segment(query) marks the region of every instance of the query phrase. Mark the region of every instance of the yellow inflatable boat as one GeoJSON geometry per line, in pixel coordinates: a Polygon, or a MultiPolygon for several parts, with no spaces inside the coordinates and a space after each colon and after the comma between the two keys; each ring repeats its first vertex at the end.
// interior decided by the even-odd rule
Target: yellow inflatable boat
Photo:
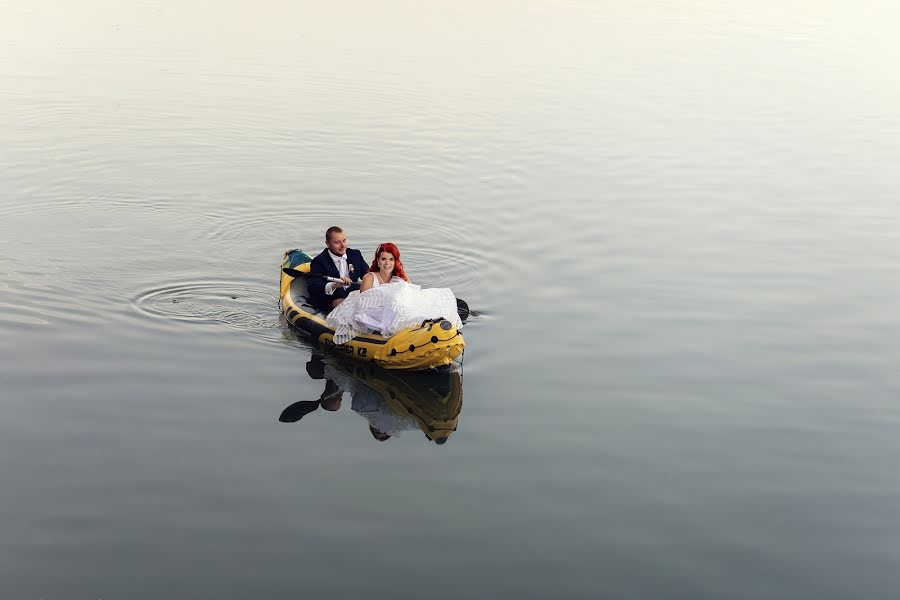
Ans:
{"type": "Polygon", "coordinates": [[[403,330],[390,337],[373,334],[363,334],[343,344],[333,343],[334,330],[326,322],[326,314],[310,304],[307,287],[307,278],[303,276],[295,277],[284,272],[284,268],[297,275],[309,273],[311,258],[300,250],[287,250],[283,256],[280,286],[280,297],[281,309],[289,325],[294,329],[322,345],[332,349],[341,355],[362,361],[372,362],[386,369],[411,370],[446,369],[462,355],[465,344],[462,334],[449,320],[441,319],[427,320],[414,327],[403,330]]]}

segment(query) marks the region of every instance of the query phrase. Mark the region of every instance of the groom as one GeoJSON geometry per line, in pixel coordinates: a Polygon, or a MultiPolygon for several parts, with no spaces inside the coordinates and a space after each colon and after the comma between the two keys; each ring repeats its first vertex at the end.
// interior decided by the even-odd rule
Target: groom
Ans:
{"type": "Polygon", "coordinates": [[[369,268],[362,255],[358,250],[348,248],[346,235],[340,227],[332,226],[326,232],[325,240],[327,248],[312,260],[310,268],[310,274],[327,276],[342,279],[344,283],[327,282],[323,277],[310,277],[308,287],[312,303],[321,309],[327,312],[340,304],[350,292],[350,285],[359,281],[369,268]]]}

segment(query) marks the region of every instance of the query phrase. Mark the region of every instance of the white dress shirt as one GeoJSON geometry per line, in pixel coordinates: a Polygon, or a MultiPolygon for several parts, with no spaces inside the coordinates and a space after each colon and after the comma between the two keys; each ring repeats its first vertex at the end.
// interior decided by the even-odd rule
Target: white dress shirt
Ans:
{"type": "MultiPolygon", "coordinates": [[[[328,253],[330,257],[333,261],[338,271],[340,277],[349,276],[349,269],[346,254],[342,256],[338,256],[334,254],[329,250],[328,253]]],[[[329,282],[325,287],[325,291],[326,295],[332,295],[337,287],[344,287],[344,284],[340,284],[333,282],[329,282]]]]}

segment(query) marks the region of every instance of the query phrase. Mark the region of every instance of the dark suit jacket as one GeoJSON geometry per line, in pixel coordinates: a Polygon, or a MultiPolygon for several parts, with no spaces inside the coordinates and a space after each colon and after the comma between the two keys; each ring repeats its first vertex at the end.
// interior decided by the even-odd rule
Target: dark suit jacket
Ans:
{"type": "MultiPolygon", "coordinates": [[[[351,289],[344,290],[340,289],[336,290],[332,296],[325,295],[325,286],[328,282],[320,277],[309,277],[308,288],[312,303],[318,307],[327,311],[331,309],[331,301],[336,298],[345,297],[351,289]]],[[[311,261],[310,274],[326,275],[334,278],[341,277],[327,249],[325,249],[311,261]]],[[[353,281],[359,281],[369,268],[360,251],[348,248],[345,253],[350,271],[349,278],[353,281]]]]}

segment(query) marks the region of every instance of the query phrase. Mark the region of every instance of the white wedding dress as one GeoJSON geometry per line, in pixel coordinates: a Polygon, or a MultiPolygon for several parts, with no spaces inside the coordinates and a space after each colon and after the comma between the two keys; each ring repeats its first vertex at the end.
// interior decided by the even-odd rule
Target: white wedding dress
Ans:
{"type": "Polygon", "coordinates": [[[408,283],[399,277],[393,277],[389,283],[380,284],[376,273],[373,287],[362,293],[358,291],[351,292],[344,301],[329,313],[326,319],[327,324],[335,329],[334,343],[342,344],[362,333],[377,333],[389,337],[406,328],[421,324],[424,320],[444,318],[460,329],[462,324],[457,312],[456,298],[450,288],[437,288],[423,289],[417,285],[408,283]]]}

